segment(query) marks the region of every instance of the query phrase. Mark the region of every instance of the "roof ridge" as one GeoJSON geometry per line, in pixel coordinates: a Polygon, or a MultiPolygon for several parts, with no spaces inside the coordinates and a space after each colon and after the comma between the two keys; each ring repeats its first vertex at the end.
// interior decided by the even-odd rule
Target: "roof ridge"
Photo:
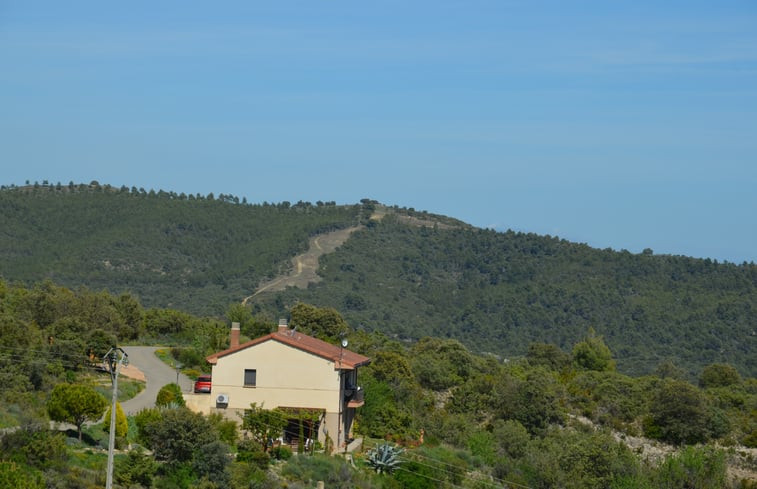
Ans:
{"type": "Polygon", "coordinates": [[[292,347],[308,352],[335,363],[335,367],[341,369],[352,369],[370,363],[371,359],[356,352],[332,344],[320,339],[291,329],[286,331],[275,331],[239,345],[207,356],[206,360],[212,364],[217,363],[218,359],[270,340],[274,340],[292,347]]]}

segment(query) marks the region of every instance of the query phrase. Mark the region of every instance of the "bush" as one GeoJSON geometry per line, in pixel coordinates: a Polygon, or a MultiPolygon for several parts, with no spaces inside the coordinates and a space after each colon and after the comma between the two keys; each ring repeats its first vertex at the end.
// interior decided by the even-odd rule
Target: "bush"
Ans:
{"type": "Polygon", "coordinates": [[[206,363],[204,353],[190,346],[189,348],[172,348],[170,354],[186,368],[195,367],[203,367],[206,363]]]}
{"type": "Polygon", "coordinates": [[[657,483],[656,487],[664,487],[670,489],[684,489],[688,488],[709,489],[718,489],[726,487],[726,465],[724,452],[702,447],[687,447],[678,454],[668,457],[660,466],[656,475],[657,483]]]}
{"type": "Polygon", "coordinates": [[[43,489],[45,486],[41,474],[35,471],[28,470],[27,468],[18,465],[14,462],[4,461],[0,461],[0,487],[8,488],[31,489],[43,489]]]}
{"type": "Polygon", "coordinates": [[[231,447],[237,443],[239,436],[238,424],[236,422],[226,418],[221,413],[212,413],[207,416],[208,420],[213,426],[219,434],[219,439],[231,447]]]}
{"type": "Polygon", "coordinates": [[[593,328],[590,328],[586,338],[582,341],[576,344],[573,349],[573,361],[578,368],[597,371],[610,371],[615,370],[615,361],[613,360],[611,351],[604,342],[601,336],[597,336],[593,328]]]}
{"type": "Polygon", "coordinates": [[[195,452],[192,466],[196,474],[201,477],[205,477],[217,483],[222,487],[227,487],[230,476],[228,469],[231,459],[230,459],[228,446],[224,443],[220,441],[215,441],[201,447],[195,452]]]}
{"type": "Polygon", "coordinates": [[[186,404],[179,385],[174,383],[170,383],[162,387],[158,393],[156,400],[156,406],[162,407],[177,406],[184,407],[186,404]]]}
{"type": "Polygon", "coordinates": [[[282,469],[281,474],[290,480],[309,481],[325,481],[325,487],[331,489],[352,489],[372,487],[365,474],[354,470],[342,457],[331,457],[324,455],[317,454],[312,456],[303,456],[293,457],[282,469]]]}
{"type": "Polygon", "coordinates": [[[250,439],[246,439],[238,443],[237,448],[237,461],[242,462],[246,462],[262,470],[266,470],[270,462],[270,458],[269,454],[263,451],[261,445],[255,441],[250,439]]]}
{"type": "Polygon", "coordinates": [[[271,457],[272,457],[278,460],[288,460],[292,457],[293,453],[291,449],[286,446],[280,445],[272,448],[271,453],[271,457]]]}
{"type": "Polygon", "coordinates": [[[704,368],[699,377],[699,384],[701,388],[724,387],[742,383],[741,377],[738,372],[733,366],[726,364],[711,364],[704,368]]]}
{"type": "Polygon", "coordinates": [[[136,437],[138,442],[144,445],[148,448],[151,448],[150,437],[148,431],[148,426],[153,423],[160,422],[161,418],[162,418],[160,410],[156,408],[147,408],[142,410],[134,417],[134,421],[137,428],[137,435],[136,437]]]}
{"type": "Polygon", "coordinates": [[[56,432],[37,426],[29,426],[4,434],[0,440],[0,458],[44,470],[51,468],[64,467],[68,456],[65,443],[65,437],[62,433],[56,432]]]}
{"type": "Polygon", "coordinates": [[[162,411],[162,418],[148,423],[144,428],[145,434],[148,439],[156,460],[174,464],[179,463],[190,462],[194,459],[195,453],[203,447],[218,440],[218,434],[206,417],[201,414],[193,412],[185,408],[162,411]]]}
{"type": "Polygon", "coordinates": [[[707,441],[709,438],[725,435],[730,429],[727,418],[718,410],[712,408],[699,390],[695,387],[685,382],[679,381],[663,381],[651,394],[649,410],[649,416],[644,419],[644,431],[647,436],[676,444],[693,444],[707,441]]]}
{"type": "Polygon", "coordinates": [[[133,484],[139,484],[145,487],[151,487],[153,478],[157,470],[158,465],[151,456],[146,455],[140,450],[130,450],[126,457],[116,459],[115,463],[114,478],[116,482],[128,488],[133,484]]]}

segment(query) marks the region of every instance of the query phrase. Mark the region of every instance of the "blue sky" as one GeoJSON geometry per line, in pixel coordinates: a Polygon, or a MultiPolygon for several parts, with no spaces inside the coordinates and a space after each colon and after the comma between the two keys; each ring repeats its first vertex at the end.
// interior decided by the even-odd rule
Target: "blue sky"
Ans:
{"type": "Polygon", "coordinates": [[[230,193],[254,202],[333,200],[350,204],[366,198],[455,217],[478,226],[549,234],[597,247],[707,257],[739,263],[757,259],[757,2],[607,1],[542,2],[535,1],[235,2],[35,2],[0,0],[0,183],[92,181],[189,193],[230,193]]]}

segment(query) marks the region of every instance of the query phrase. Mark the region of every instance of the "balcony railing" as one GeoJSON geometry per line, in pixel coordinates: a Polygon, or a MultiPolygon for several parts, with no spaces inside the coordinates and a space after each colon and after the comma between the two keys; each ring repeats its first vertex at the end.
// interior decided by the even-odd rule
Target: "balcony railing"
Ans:
{"type": "Polygon", "coordinates": [[[356,386],[358,387],[349,387],[345,389],[344,394],[344,402],[355,402],[360,403],[364,402],[364,391],[362,387],[356,386]]]}

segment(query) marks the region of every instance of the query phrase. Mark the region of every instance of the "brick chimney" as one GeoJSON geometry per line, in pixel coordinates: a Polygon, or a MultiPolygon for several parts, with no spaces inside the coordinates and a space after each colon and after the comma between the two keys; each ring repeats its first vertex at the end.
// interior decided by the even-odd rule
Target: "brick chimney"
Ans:
{"type": "Polygon", "coordinates": [[[240,334],[240,322],[232,322],[230,334],[230,348],[234,348],[239,346],[240,334]]]}
{"type": "Polygon", "coordinates": [[[288,321],[288,320],[284,318],[280,318],[282,319],[279,319],[278,328],[278,332],[280,333],[284,333],[288,331],[289,330],[288,321]]]}

